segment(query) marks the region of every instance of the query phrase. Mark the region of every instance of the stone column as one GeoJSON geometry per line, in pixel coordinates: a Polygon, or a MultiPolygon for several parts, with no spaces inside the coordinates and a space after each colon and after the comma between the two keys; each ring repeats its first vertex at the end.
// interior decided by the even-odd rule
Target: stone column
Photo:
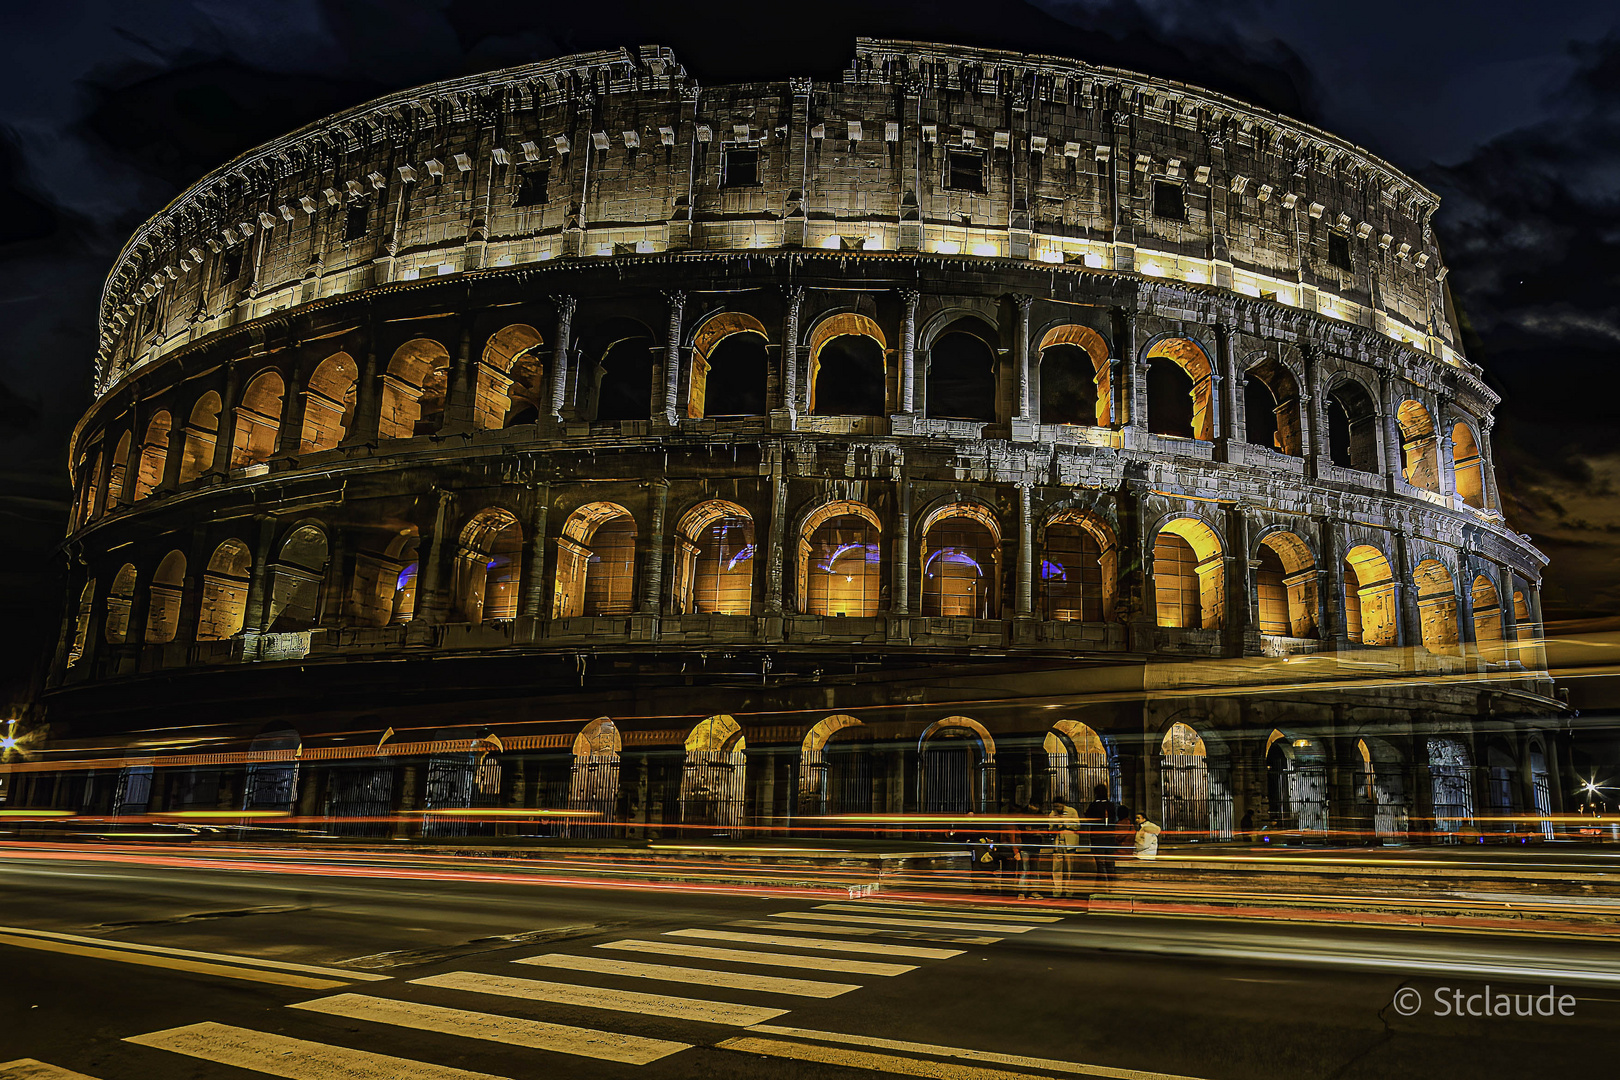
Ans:
{"type": "Polygon", "coordinates": [[[297,363],[290,364],[286,376],[277,444],[276,456],[283,457],[296,454],[300,448],[304,411],[307,401],[302,389],[304,380],[297,363]]]}
{"type": "Polygon", "coordinates": [[[545,561],[549,512],[549,482],[539,482],[531,492],[533,503],[527,525],[528,540],[521,572],[518,614],[520,618],[539,619],[544,615],[545,561]]]}
{"type": "Polygon", "coordinates": [[[1545,636],[1545,627],[1542,609],[1540,582],[1527,586],[1526,597],[1533,623],[1533,642],[1534,668],[1539,671],[1545,671],[1547,667],[1545,648],[1543,643],[1545,636]]]}
{"type": "Polygon", "coordinates": [[[1241,441],[1238,417],[1241,390],[1232,343],[1230,326],[1218,322],[1214,327],[1217,357],[1217,366],[1220,376],[1219,386],[1223,387],[1225,392],[1219,395],[1219,417],[1221,429],[1217,434],[1218,439],[1225,442],[1241,441]]]}
{"type": "Polygon", "coordinates": [[[445,552],[451,541],[447,535],[454,495],[450,490],[437,489],[437,505],[425,557],[420,560],[417,597],[413,620],[431,624],[446,622],[450,606],[447,586],[444,581],[446,567],[449,557],[445,552]]]}
{"type": "Polygon", "coordinates": [[[1453,426],[1449,418],[1451,401],[1441,396],[1436,403],[1436,430],[1437,477],[1441,489],[1439,494],[1455,499],[1456,492],[1453,426]]]}
{"type": "MultiPolygon", "coordinates": [[[[216,432],[216,442],[209,474],[219,476],[226,476],[230,469],[234,437],[234,426],[231,422],[238,402],[239,391],[239,364],[233,360],[227,362],[226,380],[221,400],[221,407],[216,432]]],[[[126,479],[129,472],[126,466],[126,479]]]]}
{"type": "Polygon", "coordinates": [[[334,523],[330,530],[330,541],[321,608],[318,626],[324,629],[336,630],[343,626],[347,603],[347,564],[349,559],[346,530],[334,523]]]}
{"type": "Polygon", "coordinates": [[[1498,566],[1495,583],[1498,594],[1499,620],[1502,634],[1502,658],[1503,662],[1519,658],[1515,645],[1517,620],[1513,600],[1513,572],[1507,566],[1498,566]]]}
{"type": "Polygon", "coordinates": [[[1308,343],[1302,343],[1301,350],[1304,366],[1304,383],[1299,388],[1298,407],[1300,415],[1301,454],[1308,462],[1309,475],[1318,475],[1314,464],[1328,463],[1326,428],[1323,417],[1319,414],[1318,403],[1325,400],[1325,393],[1319,386],[1319,359],[1315,347],[1308,343]]]}
{"type": "Polygon", "coordinates": [[[640,607],[642,614],[657,615],[661,610],[665,537],[665,516],[668,493],[668,482],[663,477],[652,481],[649,502],[649,523],[640,607]]]}
{"type": "Polygon", "coordinates": [[[1251,562],[1251,507],[1239,501],[1230,510],[1227,563],[1230,572],[1227,578],[1228,596],[1226,600],[1223,625],[1228,649],[1241,656],[1251,633],[1258,633],[1257,592],[1255,585],[1255,564],[1251,562]]]}
{"type": "Polygon", "coordinates": [[[1019,532],[1015,618],[1028,619],[1033,617],[1034,541],[1034,528],[1031,484],[1022,483],[1018,485],[1019,511],[1019,532]]]}
{"type": "Polygon", "coordinates": [[[562,422],[569,361],[571,326],[578,299],[571,295],[560,295],[556,300],[558,317],[556,335],[546,401],[546,419],[555,425],[562,422]]]}
{"type": "Polygon", "coordinates": [[[471,318],[463,319],[456,354],[452,357],[443,420],[440,426],[440,434],[463,433],[475,428],[475,365],[472,355],[472,335],[471,318]]]}
{"type": "MultiPolygon", "coordinates": [[[[149,410],[143,407],[139,383],[135,381],[130,383],[130,403],[128,411],[130,430],[130,441],[124,464],[123,484],[117,505],[123,508],[134,504],[137,479],[145,437],[145,424],[149,422],[149,410]]],[[[222,407],[221,424],[225,423],[226,412],[222,407]]]]}
{"type": "Polygon", "coordinates": [[[189,424],[189,409],[183,414],[176,408],[170,410],[170,427],[168,431],[163,474],[157,487],[158,491],[174,491],[179,485],[179,478],[184,456],[186,434],[189,424]]]}
{"type": "Polygon", "coordinates": [[[1388,490],[1397,490],[1396,481],[1403,479],[1402,442],[1396,416],[1398,405],[1393,375],[1387,366],[1382,365],[1377,368],[1379,378],[1383,412],[1383,452],[1381,456],[1382,470],[1385,474],[1388,490]]]}
{"type": "Polygon", "coordinates": [[[1014,353],[1017,372],[1017,396],[1015,404],[1015,418],[1022,420],[1031,421],[1030,326],[1033,297],[1028,295],[1016,295],[1013,299],[1016,308],[1014,353]]]}
{"type": "Polygon", "coordinates": [[[1395,536],[1396,542],[1396,564],[1394,571],[1396,577],[1394,593],[1397,609],[1398,646],[1418,647],[1422,645],[1421,618],[1418,610],[1416,588],[1412,575],[1413,567],[1409,551],[1409,537],[1403,532],[1397,532],[1395,536]]]}
{"type": "Polygon", "coordinates": [[[671,428],[679,424],[678,400],[681,365],[681,340],[682,322],[687,293],[676,290],[665,292],[669,305],[669,317],[664,366],[664,377],[662,418],[671,428]]]}
{"type": "Polygon", "coordinates": [[[908,415],[915,414],[915,368],[916,322],[920,291],[913,289],[902,289],[900,293],[903,304],[900,344],[899,402],[899,413],[908,415]]]}
{"type": "Polygon", "coordinates": [[[781,345],[779,351],[780,360],[779,383],[780,390],[778,407],[772,410],[772,430],[793,430],[796,426],[799,397],[799,358],[800,314],[805,291],[800,286],[790,286],[782,290],[785,305],[781,345]]]}
{"type": "Polygon", "coordinates": [[[1488,509],[1499,512],[1500,502],[1498,496],[1491,441],[1491,435],[1494,425],[1494,415],[1488,412],[1479,417],[1479,448],[1482,462],[1484,506],[1488,509]]]}
{"type": "Polygon", "coordinates": [[[270,621],[271,598],[270,593],[269,565],[272,554],[276,523],[272,517],[265,516],[260,519],[259,535],[250,572],[249,588],[245,603],[244,620],[244,631],[250,634],[266,632],[270,621]]]}
{"type": "MultiPolygon", "coordinates": [[[[138,670],[140,653],[145,643],[146,625],[150,617],[150,597],[151,573],[143,578],[138,569],[131,602],[128,627],[124,641],[117,651],[120,657],[130,661],[126,671],[131,673],[138,670]]],[[[193,574],[200,575],[201,571],[187,564],[188,578],[193,574]]],[[[176,640],[182,640],[179,635],[177,627],[176,640]]],[[[184,596],[184,578],[181,591],[184,596]]]]}
{"type": "Polygon", "coordinates": [[[766,448],[771,471],[772,507],[768,536],[766,598],[765,605],[768,612],[780,614],[784,608],[784,548],[786,544],[787,487],[785,475],[785,448],[779,442],[766,448]]]}
{"type": "Polygon", "coordinates": [[[1137,355],[1136,332],[1136,312],[1116,307],[1113,312],[1114,334],[1114,348],[1119,361],[1115,381],[1115,427],[1138,427],[1145,432],[1146,410],[1146,387],[1137,355]]]}
{"type": "Polygon", "coordinates": [[[1344,555],[1340,528],[1331,517],[1324,516],[1317,518],[1321,564],[1318,569],[1318,585],[1319,635],[1335,650],[1349,647],[1349,643],[1342,591],[1344,587],[1342,564],[1344,555]]]}
{"type": "Polygon", "coordinates": [[[898,487],[896,504],[897,508],[893,542],[893,563],[892,592],[890,608],[893,615],[905,617],[909,615],[910,569],[911,501],[911,489],[909,469],[902,465],[898,487]]]}
{"type": "Polygon", "coordinates": [[[356,350],[361,354],[358,358],[358,379],[356,387],[356,408],[350,427],[339,445],[346,446],[371,444],[377,440],[380,423],[382,376],[382,370],[377,352],[375,330],[368,327],[364,337],[364,348],[356,350]]]}

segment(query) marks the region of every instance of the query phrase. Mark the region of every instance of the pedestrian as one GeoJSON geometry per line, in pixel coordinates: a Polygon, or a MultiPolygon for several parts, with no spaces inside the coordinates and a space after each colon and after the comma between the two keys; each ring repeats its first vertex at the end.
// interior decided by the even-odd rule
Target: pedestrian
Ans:
{"type": "Polygon", "coordinates": [[[970,834],[969,846],[971,861],[971,889],[976,892],[993,892],[997,889],[1000,864],[995,838],[986,831],[982,831],[976,834],[970,834]]]}
{"type": "Polygon", "coordinates": [[[1137,859],[1147,861],[1156,860],[1158,851],[1158,838],[1161,831],[1160,826],[1148,820],[1145,815],[1135,814],[1134,819],[1136,830],[1134,836],[1134,854],[1137,859]]]}
{"type": "Polygon", "coordinates": [[[1076,876],[1076,855],[1079,849],[1080,837],[1078,830],[1080,819],[1078,812],[1067,804],[1066,800],[1060,796],[1053,799],[1051,815],[1055,822],[1053,861],[1053,898],[1073,895],[1073,883],[1076,876]]]}
{"type": "Polygon", "coordinates": [[[1017,887],[1019,899],[1041,899],[1040,882],[1042,875],[1041,836],[1033,820],[1040,815],[1035,805],[1029,804],[1020,808],[1017,830],[1020,868],[1017,887]]]}
{"type": "Polygon", "coordinates": [[[1115,808],[1114,821],[1110,836],[1113,846],[1113,864],[1116,871],[1119,865],[1118,860],[1131,858],[1134,853],[1134,841],[1136,828],[1133,822],[1133,813],[1128,806],[1121,804],[1115,808]]]}
{"type": "Polygon", "coordinates": [[[1111,832],[1116,819],[1116,807],[1108,797],[1108,788],[1103,784],[1096,784],[1093,790],[1094,797],[1082,814],[1085,824],[1087,846],[1093,859],[1098,877],[1104,881],[1111,879],[1114,871],[1114,843],[1111,832]]]}

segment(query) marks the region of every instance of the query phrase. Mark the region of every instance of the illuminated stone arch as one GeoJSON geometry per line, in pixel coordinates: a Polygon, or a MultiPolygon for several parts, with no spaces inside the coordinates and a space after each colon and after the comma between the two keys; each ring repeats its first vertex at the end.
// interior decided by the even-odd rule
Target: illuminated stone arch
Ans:
{"type": "Polygon", "coordinates": [[[1155,535],[1153,547],[1153,576],[1156,623],[1164,627],[1218,629],[1224,624],[1225,602],[1224,550],[1218,534],[1208,522],[1193,516],[1177,516],[1165,522],[1155,535]]]}
{"type": "Polygon", "coordinates": [[[1263,757],[1267,783],[1267,805],[1271,826],[1282,829],[1321,832],[1328,826],[1326,756],[1319,740],[1277,727],[1269,734],[1263,757]]]}
{"type": "Polygon", "coordinates": [[[443,422],[450,362],[449,350],[440,342],[430,338],[414,338],[400,345],[392,355],[383,374],[378,429],[378,439],[408,438],[438,432],[443,422]]]}
{"type": "Polygon", "coordinates": [[[1337,467],[1372,473],[1381,471],[1379,452],[1379,414],[1377,392],[1350,373],[1340,373],[1332,378],[1325,396],[1325,412],[1327,424],[1327,446],[1330,463],[1337,467]]]}
{"type": "Polygon", "coordinates": [[[1347,635],[1350,641],[1371,646],[1386,646],[1397,644],[1399,627],[1396,583],[1391,565],[1386,555],[1376,547],[1362,543],[1347,550],[1342,567],[1344,606],[1347,635]]]}
{"type": "Polygon", "coordinates": [[[676,529],[673,575],[674,609],[677,614],[709,614],[748,615],[752,609],[753,570],[756,560],[755,530],[751,515],[740,504],[713,498],[694,506],[682,517],[676,529]]]}
{"type": "Polygon", "coordinates": [[[828,616],[876,616],[880,589],[881,525],[877,516],[866,504],[851,500],[835,500],[820,505],[805,516],[798,531],[797,587],[803,613],[828,616]]]}
{"type": "Polygon", "coordinates": [[[304,392],[304,413],[300,436],[299,453],[314,453],[335,448],[348,436],[353,420],[357,402],[358,368],[355,361],[348,353],[340,351],[322,360],[311,373],[304,392]]]}
{"type": "Polygon", "coordinates": [[[105,495],[102,504],[104,513],[115,508],[123,496],[127,477],[130,467],[130,456],[132,440],[131,432],[126,429],[121,433],[109,464],[105,495]]]}
{"type": "Polygon", "coordinates": [[[136,567],[131,563],[125,563],[114,575],[107,595],[104,628],[104,638],[110,644],[124,644],[127,639],[132,606],[136,591],[136,567]]]}
{"type": "Polygon", "coordinates": [[[1452,427],[1452,449],[1455,493],[1467,505],[1477,509],[1486,509],[1488,504],[1484,472],[1484,464],[1479,442],[1471,425],[1459,420],[1452,427]]]}
{"type": "Polygon", "coordinates": [[[544,404],[544,361],[536,352],[543,344],[543,337],[532,325],[516,323],[498,330],[486,340],[476,370],[474,406],[474,425],[481,429],[499,429],[537,421],[544,404]]]}
{"type": "Polygon", "coordinates": [[[1143,352],[1141,369],[1146,379],[1148,428],[1151,433],[1210,441],[1214,440],[1215,420],[1213,366],[1205,349],[1195,341],[1181,337],[1162,337],[1152,342],[1143,352]]]}
{"type": "Polygon", "coordinates": [[[287,632],[312,629],[320,620],[322,596],[329,553],[326,531],[316,524],[301,524],[291,530],[283,541],[276,560],[270,569],[268,627],[273,632],[287,632]]]}
{"type": "Polygon", "coordinates": [[[564,827],[565,834],[572,837],[604,837],[612,834],[612,826],[618,816],[622,751],[623,746],[621,734],[614,721],[607,717],[598,717],[584,726],[572,743],[569,788],[567,804],[570,819],[564,827]]]}
{"type": "Polygon", "coordinates": [[[1040,423],[1106,426],[1112,423],[1112,366],[1109,360],[1109,347],[1102,335],[1089,327],[1073,324],[1052,327],[1043,335],[1037,347],[1040,423]]]}
{"type": "Polygon", "coordinates": [[[163,409],[153,414],[147,425],[146,433],[141,445],[135,479],[134,499],[138,501],[150,496],[162,482],[165,470],[172,422],[170,413],[163,409]]]}
{"type": "Polygon", "coordinates": [[[165,644],[173,641],[177,633],[187,564],[186,556],[180,550],[171,550],[159,563],[149,583],[147,621],[143,631],[143,639],[146,644],[165,644]]]}
{"type": "Polygon", "coordinates": [[[1042,527],[1039,543],[1040,556],[1038,601],[1042,618],[1061,621],[1103,622],[1114,618],[1118,576],[1118,548],[1114,530],[1095,513],[1070,507],[1050,517],[1042,527]]]}
{"type": "Polygon", "coordinates": [[[1257,549],[1258,563],[1255,580],[1260,632],[1269,635],[1299,638],[1318,637],[1317,614],[1319,607],[1316,561],[1310,545],[1297,534],[1281,529],[1269,532],[1260,539],[1257,549]]]}
{"type": "Polygon", "coordinates": [[[224,540],[213,552],[203,577],[202,602],[196,637],[200,641],[223,641],[242,633],[245,624],[247,595],[252,569],[252,555],[246,544],[235,538],[224,540]]]}
{"type": "Polygon", "coordinates": [[[886,382],[888,346],[885,336],[875,320],[854,312],[838,312],[821,319],[811,330],[808,343],[807,405],[810,415],[884,415],[887,411],[886,382]],[[861,339],[875,343],[875,357],[871,347],[857,345],[861,339]],[[844,338],[857,339],[852,343],[842,342],[844,338]]]}
{"type": "Polygon", "coordinates": [[[1001,569],[1001,530],[992,510],[975,501],[956,499],[937,507],[925,516],[920,527],[921,613],[924,617],[963,617],[987,619],[996,618],[1001,569]]]}
{"type": "Polygon", "coordinates": [[[1420,561],[1413,569],[1413,581],[1416,591],[1423,646],[1432,654],[1455,654],[1458,650],[1458,606],[1454,580],[1449,569],[1437,559],[1428,558],[1420,561]]]}
{"type": "Polygon", "coordinates": [[[942,323],[927,336],[924,388],[924,412],[927,417],[960,420],[978,423],[993,423],[998,419],[1000,362],[999,331],[980,314],[965,314],[942,323]]]}
{"type": "Polygon", "coordinates": [[[212,469],[217,441],[221,401],[219,394],[211,390],[200,396],[194,404],[185,427],[179,483],[187,484],[199,479],[212,469]]]}
{"type": "Polygon", "coordinates": [[[1102,738],[1087,724],[1070,719],[1059,719],[1046,734],[1041,745],[1046,758],[1051,797],[1062,797],[1070,806],[1081,809],[1091,802],[1099,785],[1106,790],[1105,798],[1115,801],[1122,783],[1117,762],[1102,738]]]}
{"type": "Polygon", "coordinates": [[[277,452],[279,441],[285,391],[285,384],[279,372],[273,369],[265,369],[252,377],[245,386],[236,409],[231,462],[234,469],[268,462],[277,452]]]}
{"type": "Polygon", "coordinates": [[[954,715],[933,722],[919,735],[918,750],[921,765],[919,803],[924,813],[940,814],[985,813],[994,807],[995,741],[983,724],[969,717],[954,715]]]}
{"type": "Polygon", "coordinates": [[[851,751],[861,756],[868,771],[873,763],[863,746],[833,741],[839,733],[864,726],[858,718],[844,714],[835,714],[824,718],[811,727],[802,741],[798,777],[797,807],[800,814],[818,816],[833,813],[859,813],[872,811],[871,775],[843,775],[850,771],[840,767],[848,764],[851,751]],[[843,752],[832,752],[832,746],[840,746],[843,752]]]}
{"type": "Polygon", "coordinates": [[[1504,659],[1503,613],[1497,586],[1486,574],[1477,574],[1471,583],[1472,615],[1476,645],[1482,657],[1493,662],[1499,662],[1504,659]]]}
{"type": "Polygon", "coordinates": [[[709,717],[694,726],[683,744],[686,752],[679,797],[682,826],[688,829],[700,829],[735,835],[742,827],[743,813],[746,739],[737,721],[732,716],[722,714],[709,717]]]}
{"type": "Polygon", "coordinates": [[[1213,740],[1209,732],[1183,720],[1174,720],[1166,726],[1157,748],[1160,785],[1159,823],[1167,835],[1215,839],[1231,837],[1232,829],[1231,812],[1230,767],[1227,753],[1213,740]]]}
{"type": "Polygon", "coordinates": [[[80,594],[74,622],[74,628],[66,662],[70,668],[78,664],[83,658],[91,643],[91,625],[94,613],[96,592],[96,579],[90,578],[86,582],[80,594]]]}
{"type": "Polygon", "coordinates": [[[1436,427],[1429,411],[1421,402],[1407,398],[1397,408],[1397,424],[1401,435],[1402,477],[1411,485],[1438,493],[1440,486],[1436,427]]]}
{"type": "Polygon", "coordinates": [[[523,531],[517,519],[508,509],[488,506],[474,515],[461,530],[455,561],[453,590],[462,619],[471,623],[510,620],[516,616],[523,550],[523,531]]]}
{"type": "Polygon", "coordinates": [[[723,311],[709,316],[697,328],[692,339],[687,405],[687,417],[763,415],[766,411],[770,358],[766,349],[770,335],[759,320],[745,313],[723,311]]]}
{"type": "Polygon", "coordinates": [[[1304,453],[1303,422],[1301,406],[1300,379],[1295,371],[1276,357],[1262,354],[1253,360],[1245,370],[1242,390],[1244,395],[1245,438],[1248,443],[1262,446],[1293,457],[1301,457],[1304,453]]]}
{"type": "Polygon", "coordinates": [[[565,522],[558,543],[558,556],[553,595],[553,618],[629,615],[634,607],[633,597],[636,524],[629,511],[614,502],[594,502],[577,508],[565,522]]]}

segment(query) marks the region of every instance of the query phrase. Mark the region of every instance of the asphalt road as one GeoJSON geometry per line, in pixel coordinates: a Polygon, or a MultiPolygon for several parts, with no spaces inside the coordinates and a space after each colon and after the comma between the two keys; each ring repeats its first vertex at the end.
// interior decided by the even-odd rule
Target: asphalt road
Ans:
{"type": "Polygon", "coordinates": [[[1620,1028],[1620,952],[1612,944],[1529,934],[1494,936],[1317,924],[1092,915],[1038,904],[995,907],[941,899],[921,904],[764,888],[580,885],[547,870],[407,858],[374,862],[229,855],[201,865],[0,849],[0,1080],[84,1075],[102,1080],[254,1077],[447,1080],[472,1073],[506,1077],[857,1077],[882,1073],[976,1080],[1014,1075],[1206,1078],[1559,1076],[1612,1067],[1612,1043],[1620,1028]],[[1455,1016],[1496,1007],[1505,994],[1508,1009],[1551,1005],[1554,1016],[1455,1016]]]}

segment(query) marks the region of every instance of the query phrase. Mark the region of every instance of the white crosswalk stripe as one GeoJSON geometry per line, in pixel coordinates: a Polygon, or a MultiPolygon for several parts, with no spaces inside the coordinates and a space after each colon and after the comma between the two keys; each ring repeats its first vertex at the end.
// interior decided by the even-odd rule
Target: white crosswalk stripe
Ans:
{"type": "Polygon", "coordinates": [[[534,1020],[356,994],[341,994],[289,1006],[301,1010],[439,1033],[634,1065],[647,1064],[688,1048],[690,1044],[543,1022],[534,1020]]]}
{"type": "Polygon", "coordinates": [[[545,954],[538,956],[519,959],[517,963],[564,970],[589,972],[608,975],[739,989],[804,997],[831,998],[860,988],[859,984],[807,980],[657,964],[640,963],[600,957],[565,954],[545,954]]]}
{"type": "Polygon", "coordinates": [[[347,1080],[503,1080],[492,1075],[210,1022],[206,1022],[128,1038],[124,1041],[241,1069],[281,1077],[287,1080],[326,1080],[337,1076],[347,1080]]]}
{"type": "Polygon", "coordinates": [[[29,1058],[0,1063],[0,1080],[97,1080],[87,1075],[29,1058]]]}
{"type": "Polygon", "coordinates": [[[882,927],[858,926],[844,923],[826,924],[788,922],[776,923],[760,920],[734,920],[729,925],[755,929],[788,931],[798,933],[839,934],[859,936],[876,936],[967,945],[988,945],[1002,941],[1003,937],[995,936],[956,934],[937,931],[911,930],[882,927]]]}
{"type": "Polygon", "coordinates": [[[845,952],[863,955],[884,955],[928,959],[949,959],[963,954],[962,950],[892,944],[880,942],[853,941],[795,936],[747,933],[694,928],[666,931],[664,936],[671,936],[774,946],[788,948],[805,948],[834,952],[845,952]]]}
{"type": "Polygon", "coordinates": [[[1061,921],[1069,913],[1053,914],[1036,914],[949,908],[937,908],[894,903],[861,903],[836,902],[817,905],[817,910],[827,910],[876,914],[888,916],[916,916],[934,918],[968,919],[1017,923],[1053,923],[1061,921]]]}
{"type": "Polygon", "coordinates": [[[642,993],[572,984],[523,979],[472,972],[455,972],[412,980],[414,984],[618,1012],[671,1018],[734,1026],[749,1026],[786,1014],[786,1009],[642,993]]]}
{"type": "Polygon", "coordinates": [[[867,916],[829,912],[810,911],[812,912],[772,913],[777,917],[816,921],[916,928],[948,929],[978,931],[993,931],[999,933],[1025,933],[1038,927],[1027,925],[996,924],[910,918],[891,918],[875,915],[867,916]]]}
{"type": "Polygon", "coordinates": [[[730,963],[799,968],[882,976],[893,976],[915,970],[915,965],[846,960],[828,957],[717,948],[662,941],[627,940],[598,944],[599,948],[706,959],[730,963]]]}

